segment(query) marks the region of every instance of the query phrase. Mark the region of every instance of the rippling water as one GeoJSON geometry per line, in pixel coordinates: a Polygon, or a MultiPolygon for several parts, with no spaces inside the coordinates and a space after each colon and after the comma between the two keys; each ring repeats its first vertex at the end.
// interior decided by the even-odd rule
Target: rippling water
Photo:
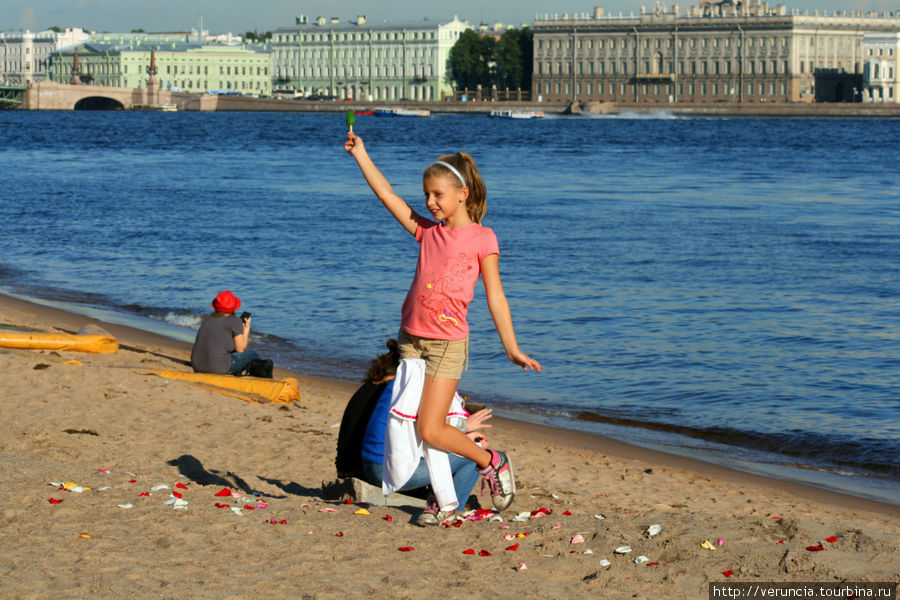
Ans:
{"type": "MultiPolygon", "coordinates": [[[[463,149],[475,157],[488,184],[488,224],[500,237],[501,269],[521,346],[544,364],[544,374],[520,373],[504,357],[479,287],[471,310],[472,356],[461,390],[515,414],[638,440],[761,462],[792,464],[856,476],[845,488],[862,490],[878,479],[882,498],[900,490],[900,207],[900,121],[839,119],[677,119],[661,114],[653,118],[563,118],[515,122],[472,116],[394,119],[360,117],[355,128],[399,194],[421,210],[421,170],[439,154],[463,149]]],[[[0,203],[0,232],[5,240],[0,282],[6,289],[194,327],[217,291],[230,287],[254,315],[257,342],[283,366],[355,379],[398,327],[400,306],[414,270],[417,246],[381,207],[341,146],[345,131],[342,115],[238,113],[48,113],[0,111],[0,133],[5,202],[0,203]]]]}

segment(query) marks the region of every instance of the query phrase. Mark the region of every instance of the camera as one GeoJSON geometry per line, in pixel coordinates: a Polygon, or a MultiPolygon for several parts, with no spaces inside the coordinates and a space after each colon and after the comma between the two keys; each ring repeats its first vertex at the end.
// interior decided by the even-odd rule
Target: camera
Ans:
{"type": "Polygon", "coordinates": [[[251,313],[249,312],[244,311],[240,316],[240,318],[242,321],[246,321],[247,320],[251,317],[251,313]]]}

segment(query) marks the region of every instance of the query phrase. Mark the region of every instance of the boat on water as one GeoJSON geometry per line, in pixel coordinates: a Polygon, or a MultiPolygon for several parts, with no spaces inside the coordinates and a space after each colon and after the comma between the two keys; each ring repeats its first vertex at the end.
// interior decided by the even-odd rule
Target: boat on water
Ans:
{"type": "Polygon", "coordinates": [[[387,117],[431,117],[431,111],[427,109],[401,108],[394,107],[392,108],[377,108],[372,111],[374,116],[387,117]]]}
{"type": "Polygon", "coordinates": [[[174,103],[165,103],[161,104],[146,105],[138,104],[132,105],[132,110],[141,111],[177,112],[179,110],[178,105],[174,103]]]}
{"type": "Polygon", "coordinates": [[[528,119],[543,118],[544,114],[543,111],[537,111],[521,109],[514,110],[491,110],[490,117],[494,118],[517,119],[528,119]]]}

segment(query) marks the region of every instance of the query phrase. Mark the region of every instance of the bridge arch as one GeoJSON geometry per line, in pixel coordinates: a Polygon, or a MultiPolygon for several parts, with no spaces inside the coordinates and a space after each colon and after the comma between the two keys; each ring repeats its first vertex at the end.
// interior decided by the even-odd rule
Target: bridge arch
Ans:
{"type": "Polygon", "coordinates": [[[75,110],[124,110],[125,107],[122,102],[115,99],[103,96],[89,96],[81,99],[76,102],[73,108],[75,110]]]}

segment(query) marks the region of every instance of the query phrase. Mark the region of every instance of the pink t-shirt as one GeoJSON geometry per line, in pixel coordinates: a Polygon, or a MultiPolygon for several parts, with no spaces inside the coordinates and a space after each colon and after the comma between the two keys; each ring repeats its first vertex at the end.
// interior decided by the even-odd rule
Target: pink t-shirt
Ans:
{"type": "Polygon", "coordinates": [[[410,334],[431,339],[454,340],[466,339],[469,330],[466,318],[468,304],[474,296],[474,289],[481,272],[481,261],[490,254],[500,254],[497,239],[492,229],[476,224],[455,228],[450,228],[421,217],[415,236],[420,245],[419,257],[414,278],[402,308],[402,328],[410,334]]]}

